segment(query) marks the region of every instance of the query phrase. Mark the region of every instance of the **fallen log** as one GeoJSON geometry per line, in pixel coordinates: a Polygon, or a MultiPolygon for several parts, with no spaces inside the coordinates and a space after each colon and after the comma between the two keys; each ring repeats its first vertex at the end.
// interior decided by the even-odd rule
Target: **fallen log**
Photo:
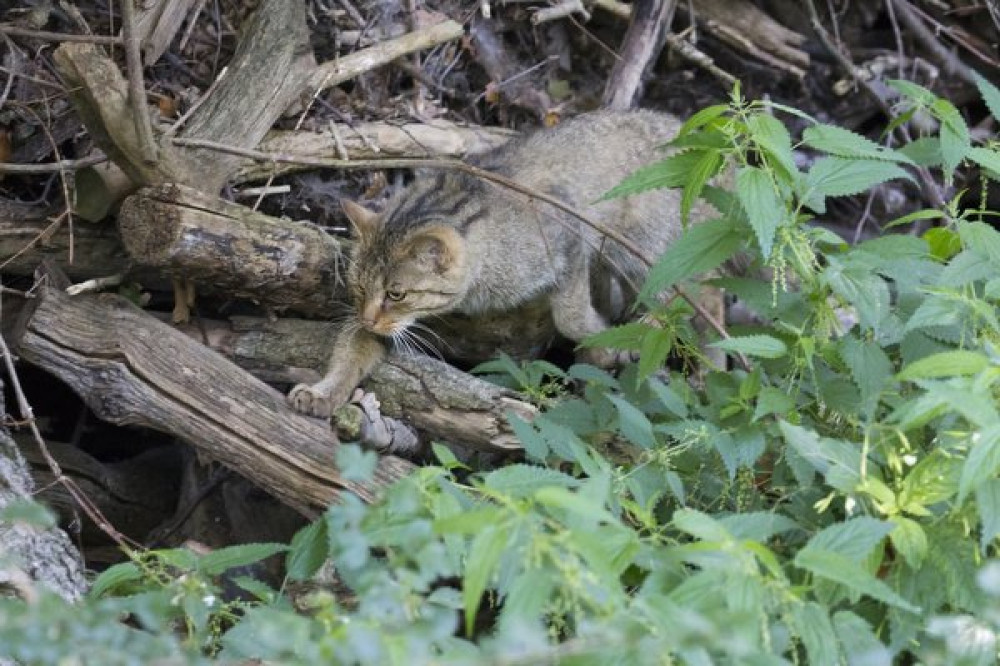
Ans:
{"type": "MultiPolygon", "coordinates": [[[[393,354],[374,370],[362,387],[378,396],[382,415],[404,420],[416,428],[423,441],[440,441],[491,453],[518,451],[522,448],[506,422],[506,413],[512,412],[525,419],[531,419],[538,410],[510,391],[488,383],[438,360],[426,356],[393,354]]],[[[293,319],[270,320],[250,317],[234,317],[229,321],[201,321],[179,327],[184,333],[203,342],[248,370],[269,381],[315,383],[321,376],[319,369],[325,365],[337,328],[327,323],[293,319]]]]}
{"type": "MultiPolygon", "coordinates": [[[[123,243],[138,264],[186,277],[206,287],[249,300],[275,310],[327,318],[344,315],[348,299],[343,273],[351,243],[326,234],[313,225],[279,220],[178,184],[140,190],[123,202],[118,221],[123,243]]],[[[473,318],[454,314],[431,321],[440,352],[449,358],[469,362],[483,361],[502,351],[516,358],[531,358],[543,353],[554,337],[554,327],[543,298],[514,311],[473,318]]]]}
{"type": "Polygon", "coordinates": [[[214,352],[115,295],[85,295],[73,298],[52,287],[42,287],[26,313],[14,342],[21,357],[65,381],[100,418],[119,425],[139,425],[170,434],[194,446],[206,456],[220,461],[309,517],[336,500],[344,488],[370,502],[381,488],[410,472],[412,464],[390,456],[381,457],[371,483],[361,484],[343,479],[335,468],[336,438],[326,423],[297,414],[287,407],[284,396],[214,352]]]}

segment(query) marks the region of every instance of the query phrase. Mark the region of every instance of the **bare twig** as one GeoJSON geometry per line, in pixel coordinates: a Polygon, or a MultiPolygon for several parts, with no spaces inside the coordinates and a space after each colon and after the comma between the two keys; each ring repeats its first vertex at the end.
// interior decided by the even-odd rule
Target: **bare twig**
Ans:
{"type": "Polygon", "coordinates": [[[122,16],[122,32],[125,49],[129,96],[133,112],[137,136],[139,140],[144,162],[151,166],[158,162],[158,149],[154,140],[146,100],[139,37],[136,33],[136,22],[133,0],[121,0],[122,16]]]}
{"type": "Polygon", "coordinates": [[[106,534],[126,552],[140,545],[118,531],[104,516],[100,510],[80,488],[73,479],[63,474],[60,466],[50,452],[36,424],[32,409],[25,396],[13,363],[13,357],[2,335],[0,335],[0,354],[3,358],[4,366],[16,399],[21,418],[28,427],[55,479],[65,488],[67,492],[89,518],[106,534]]]}
{"type": "Polygon", "coordinates": [[[10,36],[32,38],[48,41],[65,42],[81,42],[105,45],[120,45],[122,40],[115,36],[93,35],[84,35],[33,30],[10,26],[0,25],[0,34],[5,34],[10,36]]]}
{"type": "Polygon", "coordinates": [[[63,160],[40,164],[20,164],[0,162],[0,173],[25,174],[45,174],[77,170],[109,161],[105,155],[92,155],[87,157],[73,160],[63,160]]]}

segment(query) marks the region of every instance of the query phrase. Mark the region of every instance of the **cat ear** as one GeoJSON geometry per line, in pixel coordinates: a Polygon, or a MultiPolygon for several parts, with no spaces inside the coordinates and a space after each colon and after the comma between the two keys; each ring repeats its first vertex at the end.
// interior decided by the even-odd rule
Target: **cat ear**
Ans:
{"type": "Polygon", "coordinates": [[[446,227],[437,227],[421,231],[409,240],[406,250],[408,255],[424,265],[429,269],[441,274],[461,267],[464,263],[464,243],[460,235],[453,229],[446,227]]]}
{"type": "Polygon", "coordinates": [[[374,233],[377,228],[379,218],[378,214],[359,204],[349,199],[341,199],[340,202],[343,210],[354,228],[357,235],[360,239],[370,238],[374,233]]]}

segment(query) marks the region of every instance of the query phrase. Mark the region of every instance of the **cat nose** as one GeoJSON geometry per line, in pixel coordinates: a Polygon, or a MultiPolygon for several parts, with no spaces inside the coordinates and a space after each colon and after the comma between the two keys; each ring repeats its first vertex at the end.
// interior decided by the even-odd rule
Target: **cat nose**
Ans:
{"type": "Polygon", "coordinates": [[[363,306],[360,314],[362,323],[366,326],[371,327],[375,325],[381,312],[381,304],[370,302],[363,306]]]}

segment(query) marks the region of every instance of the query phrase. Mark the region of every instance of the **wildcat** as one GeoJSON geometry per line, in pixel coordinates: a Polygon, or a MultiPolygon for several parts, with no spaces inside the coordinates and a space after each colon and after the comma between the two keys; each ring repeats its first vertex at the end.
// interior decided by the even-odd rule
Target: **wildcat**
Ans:
{"type": "MultiPolygon", "coordinates": [[[[453,311],[471,315],[498,310],[509,310],[539,296],[547,296],[556,329],[575,343],[608,327],[612,297],[642,282],[648,267],[625,248],[554,206],[460,171],[438,171],[419,175],[413,184],[391,199],[381,214],[348,200],[341,203],[358,237],[347,277],[358,314],[338,335],[325,377],[315,385],[298,384],[288,395],[290,404],[301,413],[325,417],[347,400],[356,386],[384,355],[391,340],[403,341],[417,320],[453,311]]],[[[681,234],[680,192],[662,189],[605,201],[596,201],[626,176],[663,156],[656,148],[674,137],[681,122],[668,114],[646,111],[621,112],[598,111],[572,118],[551,129],[537,131],[469,162],[555,197],[630,240],[655,258],[681,234]]],[[[603,366],[612,365],[616,355],[608,349],[585,349],[584,360],[603,366]]],[[[706,219],[709,208],[695,205],[692,220],[706,219]]]]}

